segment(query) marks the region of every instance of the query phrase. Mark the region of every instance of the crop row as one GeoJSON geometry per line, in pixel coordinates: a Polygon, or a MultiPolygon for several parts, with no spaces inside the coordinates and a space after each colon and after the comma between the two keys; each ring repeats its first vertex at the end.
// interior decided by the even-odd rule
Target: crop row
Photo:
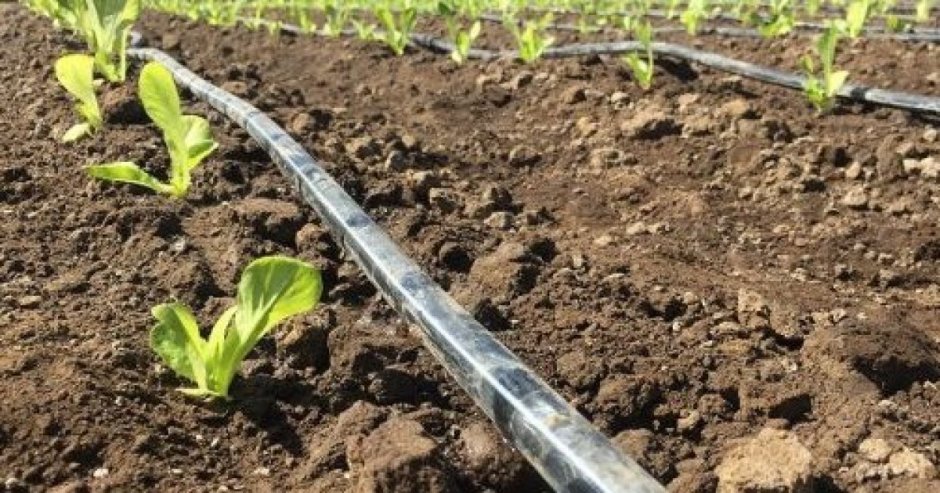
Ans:
{"type": "Polygon", "coordinates": [[[242,22],[255,27],[265,26],[276,32],[281,22],[293,23],[304,32],[337,36],[351,29],[361,40],[383,42],[397,55],[402,55],[419,19],[438,20],[445,26],[450,43],[455,47],[449,55],[458,64],[464,62],[473,45],[483,33],[483,20],[498,20],[515,41],[520,59],[530,64],[538,60],[555,41],[553,20],[562,13],[576,16],[575,27],[585,33],[604,30],[631,37],[641,43],[641,49],[622,55],[637,84],[647,91],[653,83],[655,56],[650,48],[656,33],[655,25],[678,21],[689,34],[699,33],[712,20],[735,21],[768,38],[784,36],[803,26],[814,26],[822,31],[798,61],[806,80],[803,89],[807,99],[820,113],[829,110],[850,74],[836,66],[839,45],[846,39],[854,40],[866,34],[866,26],[877,25],[881,32],[905,32],[930,21],[935,0],[917,0],[909,13],[896,13],[897,0],[844,0],[796,2],[791,0],[666,0],[533,0],[297,0],[150,0],[151,7],[220,25],[242,22]]]}
{"type": "MultiPolygon", "coordinates": [[[[202,336],[195,316],[186,306],[176,302],[156,306],[151,310],[157,322],[150,335],[151,347],[168,367],[196,386],[181,389],[185,394],[206,398],[228,398],[230,385],[244,359],[255,345],[283,319],[311,310],[318,301],[322,290],[320,274],[314,267],[298,260],[284,257],[264,257],[251,262],[245,269],[238,287],[236,301],[213,326],[207,338],[202,336]]],[[[127,82],[127,49],[131,28],[141,12],[139,0],[83,0],[57,2],[34,2],[32,6],[47,13],[86,42],[88,52],[65,54],[55,62],[55,74],[62,87],[75,99],[75,111],[81,120],[64,133],[62,139],[65,145],[102,130],[104,120],[96,93],[103,84],[120,85],[127,82]]],[[[174,199],[183,199],[191,186],[191,172],[217,148],[208,121],[202,116],[183,114],[179,93],[171,73],[158,62],[150,62],[142,68],[137,81],[139,98],[146,113],[162,133],[171,162],[165,182],[134,163],[127,161],[87,165],[86,170],[93,178],[145,187],[174,199]]]]}

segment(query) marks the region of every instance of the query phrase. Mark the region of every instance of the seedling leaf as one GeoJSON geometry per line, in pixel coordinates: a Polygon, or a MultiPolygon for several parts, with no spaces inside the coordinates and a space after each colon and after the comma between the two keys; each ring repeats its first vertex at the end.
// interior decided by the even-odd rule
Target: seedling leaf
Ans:
{"type": "Polygon", "coordinates": [[[158,323],[151,332],[150,337],[151,347],[162,358],[166,365],[180,375],[194,382],[201,388],[207,388],[207,372],[205,364],[205,341],[201,338],[195,317],[187,307],[178,303],[172,303],[156,306],[152,312],[158,323]]]}
{"type": "Polygon", "coordinates": [[[132,162],[116,162],[112,163],[96,165],[91,165],[86,168],[88,173],[93,177],[105,180],[132,184],[147,187],[159,193],[172,193],[171,188],[152,176],[132,162]]]}
{"type": "Polygon", "coordinates": [[[61,138],[65,142],[71,142],[81,137],[92,133],[102,126],[103,120],[96,96],[93,75],[94,61],[90,56],[79,54],[61,56],[55,63],[55,74],[58,81],[77,100],[75,111],[83,118],[84,122],[74,126],[61,138]]]}

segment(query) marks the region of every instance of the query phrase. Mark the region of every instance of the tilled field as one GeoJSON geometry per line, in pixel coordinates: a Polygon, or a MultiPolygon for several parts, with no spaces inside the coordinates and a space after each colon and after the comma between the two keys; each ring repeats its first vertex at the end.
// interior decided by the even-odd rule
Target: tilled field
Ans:
{"type": "MultiPolygon", "coordinates": [[[[712,491],[767,463],[789,465],[782,485],[794,491],[931,491],[939,489],[940,437],[940,144],[936,122],[900,111],[850,105],[818,118],[797,93],[662,59],[652,92],[640,92],[616,57],[545,61],[530,67],[504,61],[455,67],[444,57],[418,51],[395,59],[383,47],[346,40],[280,37],[238,29],[217,29],[149,13],[140,26],[145,38],[206,78],[261,108],[289,130],[437,281],[619,445],[675,492],[712,491]]],[[[96,184],[80,168],[86,163],[129,158],[158,170],[165,165],[163,143],[127,90],[106,90],[102,99],[111,124],[93,139],[72,147],[56,141],[74,120],[67,97],[52,77],[52,60],[77,45],[16,5],[3,5],[0,170],[0,473],[12,491],[83,490],[539,491],[547,488],[445,374],[320,225],[259,148],[223,117],[190,100],[189,111],[209,115],[221,148],[196,173],[191,197],[178,203],[128,187],[96,184]],[[326,299],[312,314],[282,327],[252,355],[229,403],[201,404],[172,390],[181,382],[158,364],[147,345],[151,306],[176,298],[192,305],[205,326],[224,308],[244,264],[270,252],[294,255],[317,264],[324,272],[326,299]]],[[[940,58],[926,47],[901,60],[925,77],[899,77],[896,88],[936,95],[940,58]]],[[[880,41],[869,40],[851,62],[882,66],[880,41]]],[[[746,57],[761,41],[736,40],[725,54],[746,57]]]]}

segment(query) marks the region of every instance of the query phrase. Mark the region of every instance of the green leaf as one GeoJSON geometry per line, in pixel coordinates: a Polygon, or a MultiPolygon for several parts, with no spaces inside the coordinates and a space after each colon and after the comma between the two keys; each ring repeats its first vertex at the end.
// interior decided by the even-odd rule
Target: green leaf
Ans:
{"type": "Polygon", "coordinates": [[[176,86],[171,73],[158,62],[149,62],[142,70],[139,79],[139,95],[147,114],[164,133],[176,135],[183,139],[185,129],[183,126],[181,106],[176,86]]]}
{"type": "Polygon", "coordinates": [[[158,324],[150,332],[150,343],[152,348],[172,370],[196,384],[198,388],[204,390],[208,390],[207,371],[205,357],[206,341],[200,336],[198,326],[194,316],[186,306],[178,303],[173,303],[156,306],[152,311],[153,316],[158,320],[158,324]]]}
{"type": "Polygon", "coordinates": [[[65,143],[70,143],[76,141],[81,138],[92,133],[92,129],[90,123],[84,122],[86,123],[80,123],[73,126],[65,132],[61,139],[65,143]]]}
{"type": "Polygon", "coordinates": [[[315,306],[320,296],[322,287],[319,272],[311,266],[301,261],[285,257],[274,256],[259,259],[251,263],[244,271],[238,287],[238,310],[235,323],[240,339],[244,341],[256,341],[273,326],[285,318],[309,310],[315,306]]]}
{"type": "Polygon", "coordinates": [[[54,69],[57,80],[70,94],[78,100],[75,111],[87,122],[87,129],[81,134],[77,134],[78,130],[73,129],[68,132],[77,138],[84,134],[92,132],[101,127],[103,121],[95,92],[93,73],[94,61],[91,57],[81,54],[64,55],[56,61],[54,69]]]}
{"type": "Polygon", "coordinates": [[[116,162],[105,164],[88,166],[86,169],[91,176],[100,179],[111,181],[127,183],[147,187],[159,193],[171,193],[172,191],[169,186],[161,182],[152,176],[132,162],[116,162]]]}
{"type": "Polygon", "coordinates": [[[846,81],[849,75],[848,71],[843,70],[839,71],[836,71],[830,74],[827,80],[827,86],[826,90],[828,97],[835,97],[846,81]]]}
{"type": "Polygon", "coordinates": [[[66,55],[58,59],[55,64],[55,73],[58,80],[63,87],[71,94],[84,104],[97,104],[96,95],[94,90],[93,75],[93,59],[87,55],[81,54],[74,54],[70,55],[66,55]]]}
{"type": "Polygon", "coordinates": [[[194,168],[206,157],[219,146],[213,139],[211,129],[206,119],[195,115],[184,115],[183,119],[185,130],[184,142],[188,153],[189,162],[188,164],[190,170],[194,168]]]}

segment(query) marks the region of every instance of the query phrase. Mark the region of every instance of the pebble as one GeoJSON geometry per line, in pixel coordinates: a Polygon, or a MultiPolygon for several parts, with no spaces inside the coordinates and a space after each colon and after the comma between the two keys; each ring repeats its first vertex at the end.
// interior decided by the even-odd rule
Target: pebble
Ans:
{"type": "Polygon", "coordinates": [[[586,96],[585,89],[579,86],[573,86],[565,90],[562,95],[562,100],[567,104],[576,104],[582,102],[586,100],[586,96]]]}
{"type": "Polygon", "coordinates": [[[40,305],[43,300],[42,296],[34,295],[29,295],[21,298],[17,301],[17,305],[21,308],[34,308],[40,305]]]}
{"type": "Polygon", "coordinates": [[[853,188],[846,193],[841,200],[841,204],[853,209],[863,209],[867,208],[869,199],[866,190],[861,186],[853,188]]]}
{"type": "Polygon", "coordinates": [[[934,128],[928,128],[923,134],[922,138],[925,142],[932,143],[936,142],[938,139],[938,130],[934,128]]]}
{"type": "Polygon", "coordinates": [[[618,91],[611,94],[610,99],[610,103],[616,106],[623,105],[629,102],[629,95],[624,92],[618,91]]]}
{"type": "Polygon", "coordinates": [[[715,470],[718,480],[718,493],[773,491],[796,493],[809,493],[813,491],[813,468],[814,462],[812,454],[793,434],[787,431],[764,428],[759,434],[728,452],[715,470]]]}
{"type": "Polygon", "coordinates": [[[859,445],[858,450],[859,454],[867,460],[876,463],[882,463],[886,461],[894,450],[894,449],[888,441],[880,438],[867,438],[859,445]]]}
{"type": "Polygon", "coordinates": [[[913,451],[906,448],[903,450],[895,453],[890,456],[887,466],[889,471],[894,475],[911,477],[925,479],[933,479],[936,475],[936,468],[925,455],[913,451]]]}
{"type": "Polygon", "coordinates": [[[503,211],[499,211],[493,213],[483,221],[485,225],[496,229],[507,230],[511,228],[513,224],[513,216],[511,213],[503,211]]]}
{"type": "Polygon", "coordinates": [[[845,169],[845,175],[846,179],[853,180],[857,180],[862,174],[862,164],[856,161],[849,166],[845,169]]]}
{"type": "Polygon", "coordinates": [[[108,476],[109,474],[109,469],[103,467],[99,468],[98,468],[93,471],[92,476],[97,479],[101,479],[108,476]]]}

